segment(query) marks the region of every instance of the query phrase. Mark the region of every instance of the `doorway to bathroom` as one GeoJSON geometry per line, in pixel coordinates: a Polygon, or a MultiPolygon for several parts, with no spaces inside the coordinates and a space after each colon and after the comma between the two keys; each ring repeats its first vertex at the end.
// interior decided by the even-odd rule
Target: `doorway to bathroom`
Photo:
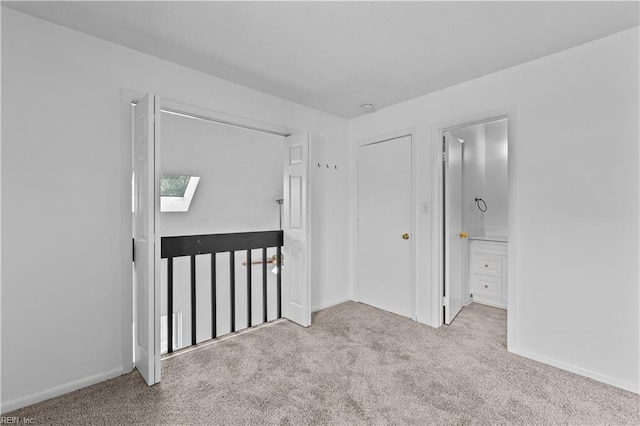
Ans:
{"type": "Polygon", "coordinates": [[[459,312],[468,304],[477,303],[503,309],[508,308],[509,192],[509,119],[505,116],[440,129],[440,137],[442,148],[442,282],[442,323],[451,324],[459,312]]]}

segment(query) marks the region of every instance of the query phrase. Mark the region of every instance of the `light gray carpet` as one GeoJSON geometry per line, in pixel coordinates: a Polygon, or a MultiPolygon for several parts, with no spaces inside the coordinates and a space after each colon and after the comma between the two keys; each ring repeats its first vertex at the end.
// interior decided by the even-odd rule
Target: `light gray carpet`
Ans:
{"type": "Polygon", "coordinates": [[[475,304],[466,307],[451,326],[434,329],[363,304],[348,302],[314,314],[312,327],[305,329],[285,321],[162,361],[162,383],[148,388],[136,372],[7,414],[11,416],[28,416],[38,423],[69,424],[279,424],[288,425],[417,424],[421,425],[512,424],[599,424],[640,424],[640,396],[508,353],[506,349],[506,311],[475,304]]]}

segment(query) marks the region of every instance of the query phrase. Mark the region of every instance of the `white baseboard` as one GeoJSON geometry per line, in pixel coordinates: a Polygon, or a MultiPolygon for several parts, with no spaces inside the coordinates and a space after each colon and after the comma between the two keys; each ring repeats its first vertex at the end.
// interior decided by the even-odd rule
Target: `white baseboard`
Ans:
{"type": "Polygon", "coordinates": [[[3,401],[0,409],[3,415],[8,412],[56,397],[112,378],[118,377],[126,372],[120,367],[115,369],[84,378],[28,395],[7,401],[3,401]]]}
{"type": "Polygon", "coordinates": [[[312,307],[312,312],[314,312],[338,305],[345,302],[352,300],[353,299],[347,298],[342,298],[344,299],[340,299],[322,304],[314,307],[312,307]]]}
{"type": "Polygon", "coordinates": [[[490,306],[503,309],[507,309],[507,306],[506,301],[496,300],[492,298],[486,298],[479,295],[474,295],[472,299],[473,302],[490,306]]]}
{"type": "Polygon", "coordinates": [[[517,355],[521,356],[571,372],[580,375],[632,392],[640,395],[640,383],[632,383],[621,380],[599,373],[549,358],[517,348],[510,348],[509,351],[517,355]]]}

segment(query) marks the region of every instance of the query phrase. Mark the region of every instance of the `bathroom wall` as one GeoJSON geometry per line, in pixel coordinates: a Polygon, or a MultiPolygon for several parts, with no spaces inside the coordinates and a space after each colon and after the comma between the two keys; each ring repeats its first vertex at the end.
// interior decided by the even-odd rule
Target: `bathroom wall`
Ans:
{"type": "Polygon", "coordinates": [[[485,144],[484,125],[475,125],[456,130],[455,135],[464,140],[463,147],[463,161],[462,216],[463,230],[471,235],[479,235],[484,234],[485,228],[485,218],[483,213],[478,210],[474,201],[476,197],[484,197],[485,187],[485,144]]]}
{"type": "Polygon", "coordinates": [[[484,194],[483,198],[487,204],[487,210],[484,214],[484,234],[489,235],[508,235],[508,221],[507,217],[508,207],[508,179],[507,130],[507,120],[503,120],[484,124],[484,194]]]}
{"type": "Polygon", "coordinates": [[[501,120],[494,122],[476,125],[454,130],[455,136],[464,140],[463,149],[463,229],[471,235],[507,235],[507,204],[508,200],[507,145],[507,120],[501,120]],[[480,210],[474,200],[481,197],[486,203],[487,208],[485,213],[480,210]]]}

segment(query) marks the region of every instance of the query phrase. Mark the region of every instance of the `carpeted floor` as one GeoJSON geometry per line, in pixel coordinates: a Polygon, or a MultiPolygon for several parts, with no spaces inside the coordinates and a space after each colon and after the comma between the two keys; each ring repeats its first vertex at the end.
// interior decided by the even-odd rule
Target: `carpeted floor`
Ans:
{"type": "Polygon", "coordinates": [[[451,325],[436,330],[405,318],[358,303],[348,302],[314,314],[313,325],[306,329],[284,321],[162,361],[162,383],[148,388],[136,372],[10,413],[5,416],[26,416],[41,424],[198,424],[221,425],[256,424],[307,425],[407,424],[434,425],[454,424],[603,425],[640,424],[640,399],[638,395],[511,354],[506,351],[506,311],[475,304],[466,307],[451,325]]]}

